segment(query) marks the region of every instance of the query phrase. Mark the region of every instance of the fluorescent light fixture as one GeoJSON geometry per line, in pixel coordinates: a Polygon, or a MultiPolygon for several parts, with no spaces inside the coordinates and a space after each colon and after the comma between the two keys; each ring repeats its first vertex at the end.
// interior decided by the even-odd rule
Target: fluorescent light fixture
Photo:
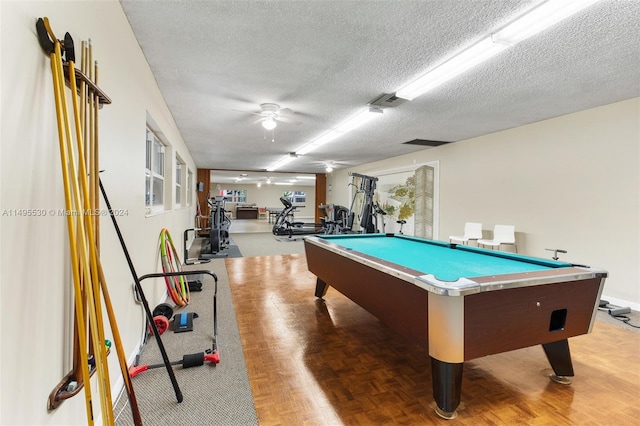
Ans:
{"type": "Polygon", "coordinates": [[[304,155],[327,143],[331,142],[333,140],[342,135],[342,133],[338,132],[334,129],[315,139],[311,142],[300,149],[296,151],[299,155],[304,155]]]}
{"type": "Polygon", "coordinates": [[[396,92],[396,96],[404,99],[411,100],[440,85],[452,79],[473,67],[499,53],[510,46],[507,45],[494,43],[490,36],[458,54],[430,71],[424,75],[396,92]]]}
{"type": "Polygon", "coordinates": [[[308,143],[310,144],[305,145],[297,151],[299,155],[304,155],[312,151],[321,145],[314,142],[308,143]]]}
{"type": "Polygon", "coordinates": [[[484,39],[434,68],[416,80],[396,91],[395,95],[403,99],[412,100],[430,90],[454,78],[473,67],[485,61],[511,46],[563,20],[600,0],[548,0],[497,32],[484,39]]]}
{"type": "Polygon", "coordinates": [[[290,182],[276,182],[273,184],[281,186],[291,186],[294,184],[290,182]]]}
{"type": "Polygon", "coordinates": [[[590,6],[600,0],[549,0],[524,15],[499,31],[493,34],[494,42],[501,43],[516,44],[571,16],[576,13],[590,6]]]}
{"type": "Polygon", "coordinates": [[[328,143],[348,132],[364,124],[383,113],[382,108],[371,108],[367,107],[341,123],[336,127],[312,141],[308,144],[296,151],[299,155],[304,155],[327,143],[328,143]]]}
{"type": "Polygon", "coordinates": [[[376,117],[377,115],[382,113],[382,109],[374,109],[368,108],[361,111],[348,119],[335,128],[336,131],[340,133],[346,133],[368,122],[372,119],[376,117]]]}
{"type": "Polygon", "coordinates": [[[301,180],[315,180],[316,178],[315,176],[311,175],[307,176],[296,176],[296,179],[301,180]]]}
{"type": "Polygon", "coordinates": [[[294,159],[294,157],[290,157],[288,154],[287,156],[283,157],[278,161],[276,162],[266,169],[268,171],[273,171],[281,167],[294,159]]]}
{"type": "MultiPolygon", "coordinates": [[[[304,155],[348,132],[364,124],[374,118],[374,117],[382,115],[383,111],[382,108],[371,107],[367,107],[348,119],[326,133],[313,140],[299,149],[294,153],[296,157],[299,155],[304,155]]],[[[267,171],[273,171],[285,164],[293,158],[289,155],[267,168],[267,171]]]]}
{"type": "Polygon", "coordinates": [[[269,130],[273,130],[277,125],[277,124],[273,117],[268,117],[262,121],[261,124],[264,129],[269,130]]]}

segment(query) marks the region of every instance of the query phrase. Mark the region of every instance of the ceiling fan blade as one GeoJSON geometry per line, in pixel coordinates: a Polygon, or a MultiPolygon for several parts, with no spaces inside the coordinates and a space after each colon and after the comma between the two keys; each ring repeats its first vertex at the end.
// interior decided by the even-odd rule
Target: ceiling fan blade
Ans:
{"type": "Polygon", "coordinates": [[[302,122],[298,120],[288,117],[283,116],[279,116],[274,119],[277,121],[282,122],[290,124],[294,124],[298,125],[302,124],[302,122]]]}
{"type": "Polygon", "coordinates": [[[249,114],[261,116],[263,114],[260,112],[251,111],[241,110],[232,109],[229,111],[235,112],[247,114],[249,114]]]}

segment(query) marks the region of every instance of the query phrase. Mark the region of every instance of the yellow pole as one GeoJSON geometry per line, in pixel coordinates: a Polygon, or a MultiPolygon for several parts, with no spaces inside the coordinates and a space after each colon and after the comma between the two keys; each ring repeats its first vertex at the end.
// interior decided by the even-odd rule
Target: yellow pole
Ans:
{"type": "MultiPolygon", "coordinates": [[[[86,334],[85,321],[83,315],[84,309],[80,281],[80,271],[79,267],[74,224],[72,216],[66,215],[68,229],[74,288],[74,293],[76,316],[79,337],[78,341],[80,354],[82,379],[84,383],[85,401],[88,425],[94,425],[92,402],[92,397],[89,379],[89,368],[85,338],[86,334]]],[[[54,51],[50,55],[58,129],[58,133],[63,182],[65,197],[65,205],[67,209],[72,209],[71,193],[67,165],[67,158],[65,138],[63,127],[64,116],[59,81],[58,64],[61,60],[60,46],[58,41],[53,36],[54,44],[54,51]]],[[[49,33],[48,19],[44,18],[45,25],[49,33]]]]}
{"type": "MultiPolygon", "coordinates": [[[[95,250],[90,249],[85,232],[85,218],[80,197],[80,189],[78,185],[78,177],[74,166],[76,162],[72,144],[71,127],[67,109],[67,104],[64,85],[64,76],[62,68],[62,59],[59,42],[51,30],[48,19],[44,18],[44,22],[48,33],[54,41],[55,59],[55,80],[62,109],[66,135],[64,151],[63,174],[66,175],[67,186],[72,185],[71,190],[65,186],[65,193],[70,195],[69,199],[67,217],[75,217],[75,229],[78,233],[81,246],[79,251],[75,245],[75,236],[70,242],[74,251],[80,255],[79,269],[73,272],[77,274],[83,273],[83,277],[88,283],[87,297],[89,316],[89,323],[94,350],[94,355],[98,382],[101,387],[100,398],[103,422],[110,425],[114,424],[108,369],[104,339],[100,305],[96,301],[95,294],[99,293],[97,275],[97,266],[95,262],[95,250]],[[91,269],[88,257],[91,257],[91,263],[95,267],[91,269]],[[69,170],[71,175],[69,180],[69,170]]],[[[75,75],[71,76],[72,90],[75,90],[75,75]]],[[[85,389],[89,386],[88,373],[85,377],[85,389]]],[[[86,173],[82,179],[86,189],[86,173]]],[[[77,102],[75,91],[72,98],[77,102]]],[[[74,108],[75,116],[78,110],[74,108]]],[[[93,414],[90,421],[93,422],[93,414]]],[[[81,137],[77,142],[81,142],[81,137]]],[[[90,234],[90,238],[94,237],[90,234]]]]}

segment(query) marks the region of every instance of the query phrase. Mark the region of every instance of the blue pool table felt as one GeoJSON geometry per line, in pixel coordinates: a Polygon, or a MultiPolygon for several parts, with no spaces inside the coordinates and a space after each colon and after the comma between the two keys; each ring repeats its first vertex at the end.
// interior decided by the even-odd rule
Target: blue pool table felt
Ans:
{"type": "Polygon", "coordinates": [[[322,236],[322,238],[350,250],[356,251],[421,272],[434,275],[438,279],[444,281],[455,281],[461,278],[468,278],[538,271],[573,266],[567,263],[529,257],[510,253],[497,252],[465,246],[453,249],[450,244],[397,236],[391,237],[375,234],[368,234],[355,236],[322,236]]]}

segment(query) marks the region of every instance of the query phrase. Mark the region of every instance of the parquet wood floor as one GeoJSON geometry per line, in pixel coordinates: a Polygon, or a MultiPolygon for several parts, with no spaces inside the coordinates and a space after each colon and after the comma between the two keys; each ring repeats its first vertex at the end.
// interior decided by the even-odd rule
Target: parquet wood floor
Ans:
{"type": "Polygon", "coordinates": [[[314,297],[315,276],[308,272],[304,254],[226,259],[233,299],[257,413],[261,425],[499,425],[640,425],[640,335],[598,321],[591,334],[569,339],[576,376],[570,386],[553,383],[546,376],[549,366],[541,347],[534,347],[486,357],[465,363],[462,390],[462,405],[457,418],[449,421],[441,419],[434,413],[428,352],[411,344],[390,330],[374,317],[333,289],[329,289],[324,302],[314,297]]]}

